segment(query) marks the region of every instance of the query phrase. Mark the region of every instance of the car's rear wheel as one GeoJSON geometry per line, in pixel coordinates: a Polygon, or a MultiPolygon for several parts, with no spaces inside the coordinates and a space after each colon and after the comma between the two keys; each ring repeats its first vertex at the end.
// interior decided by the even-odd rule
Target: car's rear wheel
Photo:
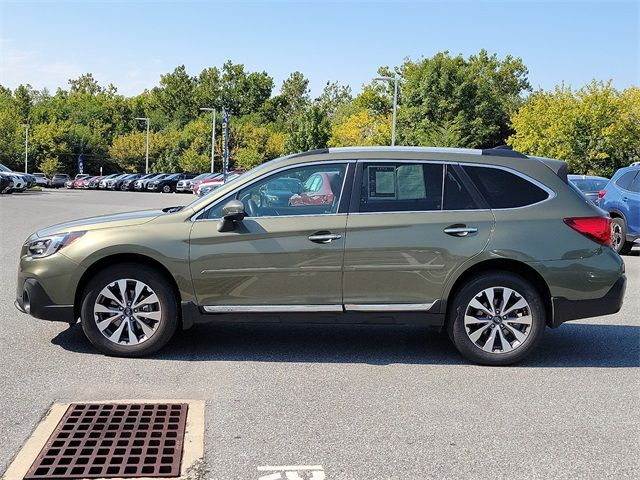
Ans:
{"type": "Polygon", "coordinates": [[[546,323],[544,303],[541,296],[535,287],[521,277],[507,272],[497,272],[480,274],[459,290],[452,301],[447,325],[449,336],[460,353],[471,361],[486,365],[508,365],[518,362],[530,354],[542,337],[546,323]]]}
{"type": "Polygon", "coordinates": [[[98,350],[109,355],[131,357],[147,355],[160,349],[169,341],[175,332],[178,324],[176,296],[170,282],[155,270],[145,265],[131,264],[117,264],[106,269],[92,278],[85,289],[81,312],[81,322],[83,330],[90,341],[98,350]]]}
{"type": "Polygon", "coordinates": [[[624,219],[619,217],[614,217],[611,221],[611,237],[612,247],[620,254],[627,254],[631,251],[633,244],[632,242],[627,242],[626,239],[627,230],[626,223],[624,219]]]}

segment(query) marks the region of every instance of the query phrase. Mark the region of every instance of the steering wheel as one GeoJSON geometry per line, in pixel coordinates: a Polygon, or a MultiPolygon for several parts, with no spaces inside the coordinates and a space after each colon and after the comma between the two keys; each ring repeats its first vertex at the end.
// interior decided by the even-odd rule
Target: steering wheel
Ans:
{"type": "Polygon", "coordinates": [[[258,209],[257,205],[253,199],[249,198],[247,201],[247,212],[248,216],[253,217],[259,216],[258,215],[258,209]]]}

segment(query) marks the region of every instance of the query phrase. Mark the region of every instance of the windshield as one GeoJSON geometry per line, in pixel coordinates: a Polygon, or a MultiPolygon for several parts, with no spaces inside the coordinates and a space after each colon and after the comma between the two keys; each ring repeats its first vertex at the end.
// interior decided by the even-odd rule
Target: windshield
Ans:
{"type": "Polygon", "coordinates": [[[7,167],[2,164],[0,164],[0,171],[9,172],[11,172],[11,170],[7,168],[7,167]]]}

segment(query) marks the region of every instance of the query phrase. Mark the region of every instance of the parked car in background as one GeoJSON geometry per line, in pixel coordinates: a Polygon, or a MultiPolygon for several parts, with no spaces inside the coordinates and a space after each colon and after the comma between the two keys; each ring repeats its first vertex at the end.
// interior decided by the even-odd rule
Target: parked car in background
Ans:
{"type": "Polygon", "coordinates": [[[67,182],[71,180],[68,174],[54,174],[54,175],[51,180],[51,187],[56,189],[64,187],[66,183],[67,182]]]}
{"type": "Polygon", "coordinates": [[[138,181],[143,181],[152,177],[156,175],[157,174],[139,174],[139,176],[135,178],[130,178],[126,179],[122,182],[121,189],[123,191],[132,191],[134,190],[135,182],[138,181]]]}
{"type": "Polygon", "coordinates": [[[147,185],[147,190],[151,191],[155,191],[165,193],[170,193],[175,192],[177,184],[180,180],[191,179],[198,175],[197,174],[189,173],[175,173],[161,178],[149,181],[147,185]]]}
{"type": "Polygon", "coordinates": [[[76,181],[77,186],[76,187],[76,188],[83,189],[87,189],[89,188],[89,184],[97,177],[95,176],[90,176],[83,179],[76,181]]]}
{"type": "Polygon", "coordinates": [[[119,186],[119,181],[125,178],[130,174],[125,173],[121,173],[109,179],[105,182],[105,188],[110,190],[114,190],[118,188],[119,186]]]}
{"type": "Polygon", "coordinates": [[[290,199],[294,196],[302,193],[303,189],[301,181],[296,178],[279,178],[271,182],[266,183],[260,191],[259,196],[256,200],[261,205],[272,207],[286,206],[291,204],[290,199]]]}
{"type": "Polygon", "coordinates": [[[100,180],[98,184],[98,189],[107,189],[108,181],[121,175],[123,174],[121,173],[116,173],[104,176],[100,179],[100,180]]]}
{"type": "Polygon", "coordinates": [[[3,173],[5,172],[0,172],[0,194],[7,194],[12,193],[13,184],[13,180],[12,176],[5,174],[3,173]]]}
{"type": "Polygon", "coordinates": [[[35,185],[36,185],[36,178],[34,175],[27,173],[21,173],[21,175],[25,180],[26,184],[26,188],[30,188],[35,185]]]}
{"type": "Polygon", "coordinates": [[[335,198],[336,182],[340,182],[339,172],[317,172],[306,180],[302,188],[302,192],[291,196],[287,203],[292,206],[317,205],[329,205],[333,203],[335,198]]]}
{"type": "MultiPolygon", "coordinates": [[[[616,313],[622,306],[626,283],[623,260],[610,246],[610,218],[567,184],[566,163],[499,149],[371,148],[327,149],[284,157],[259,166],[185,207],[124,213],[47,227],[32,234],[21,248],[15,307],[37,318],[75,323],[80,316],[82,330],[96,348],[109,355],[131,357],[149,354],[165,346],[179,328],[186,329],[199,322],[272,321],[403,323],[437,326],[445,330],[460,353],[473,362],[490,365],[508,365],[528,357],[542,340],[546,327],[557,328],[565,321],[616,313]],[[311,176],[334,172],[338,181],[329,181],[334,202],[291,206],[259,206],[257,202],[265,184],[296,177],[305,185],[311,176]]],[[[564,348],[575,349],[575,341],[564,348]]]]}
{"type": "Polygon", "coordinates": [[[78,188],[78,183],[79,181],[90,177],[90,175],[88,174],[76,174],[76,175],[73,180],[71,180],[67,182],[65,182],[65,187],[73,189],[74,188],[78,188]]]}
{"type": "Polygon", "coordinates": [[[49,187],[50,185],[50,179],[48,179],[44,173],[34,173],[33,176],[35,177],[36,185],[40,186],[41,187],[49,187]]]}
{"type": "Polygon", "coordinates": [[[90,189],[97,189],[100,181],[103,177],[104,176],[99,176],[101,175],[90,178],[87,183],[87,188],[90,189]]]}
{"type": "Polygon", "coordinates": [[[65,173],[56,173],[51,179],[51,187],[54,188],[60,188],[64,187],[64,184],[70,180],[71,180],[71,177],[65,173]]]}
{"type": "Polygon", "coordinates": [[[5,170],[0,170],[0,175],[7,178],[11,183],[11,187],[4,187],[8,190],[4,193],[21,192],[27,189],[27,184],[23,176],[10,171],[9,172],[3,171],[5,170]]]}
{"type": "Polygon", "coordinates": [[[190,179],[185,179],[178,181],[175,189],[176,193],[187,193],[185,192],[191,193],[191,189],[193,184],[195,180],[199,180],[203,179],[212,174],[210,173],[202,173],[190,179]]]}
{"type": "MultiPolygon", "coordinates": [[[[222,173],[219,176],[211,179],[206,179],[201,182],[196,188],[193,192],[198,196],[203,196],[220,187],[225,184],[222,173]]],[[[241,173],[236,171],[232,171],[227,174],[227,182],[228,182],[238,177],[241,173]]]]}
{"type": "Polygon", "coordinates": [[[195,193],[200,184],[207,181],[219,178],[222,178],[223,173],[206,173],[194,178],[194,179],[189,180],[190,188],[189,192],[195,193]]]}
{"type": "Polygon", "coordinates": [[[628,254],[636,241],[640,239],[640,165],[620,168],[603,189],[599,192],[597,204],[611,216],[612,244],[616,251],[622,254],[628,254]]]}
{"type": "Polygon", "coordinates": [[[578,188],[587,199],[595,203],[597,202],[599,193],[606,185],[609,181],[609,179],[604,177],[583,175],[568,175],[568,180],[578,188]]]}
{"type": "Polygon", "coordinates": [[[4,165],[0,163],[0,172],[10,173],[16,177],[20,177],[18,181],[14,183],[13,191],[22,190],[29,188],[35,184],[35,177],[27,173],[13,171],[4,165]],[[16,187],[16,183],[20,184],[20,187],[16,187]]]}
{"type": "Polygon", "coordinates": [[[158,174],[154,174],[151,176],[144,179],[140,179],[134,182],[134,191],[147,191],[147,186],[149,182],[161,179],[169,175],[170,174],[160,173],[158,174]]]}

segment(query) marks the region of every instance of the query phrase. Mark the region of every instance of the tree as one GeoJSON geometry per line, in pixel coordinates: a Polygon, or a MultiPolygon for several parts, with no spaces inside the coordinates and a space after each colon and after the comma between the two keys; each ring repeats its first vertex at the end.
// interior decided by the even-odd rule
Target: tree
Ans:
{"type": "Polygon", "coordinates": [[[48,157],[41,161],[38,167],[39,171],[45,174],[46,177],[51,178],[55,174],[59,172],[61,168],[61,164],[57,158],[53,157],[48,157]]]}
{"type": "Polygon", "coordinates": [[[612,87],[611,82],[605,83],[594,81],[576,91],[564,85],[558,86],[552,92],[536,91],[511,119],[515,132],[508,140],[510,145],[526,154],[552,157],[567,160],[570,171],[581,174],[612,175],[615,170],[639,158],[640,152],[640,88],[632,87],[621,93],[612,87]]]}
{"type": "Polygon", "coordinates": [[[314,104],[297,117],[290,135],[285,145],[285,150],[289,153],[301,152],[326,147],[330,136],[330,123],[326,114],[320,105],[314,104]]]}
{"type": "Polygon", "coordinates": [[[467,141],[461,146],[484,148],[503,144],[510,133],[509,117],[522,101],[521,94],[531,89],[527,77],[528,72],[521,59],[508,56],[501,60],[495,55],[490,55],[483,49],[477,54],[465,59],[460,55],[453,57],[447,52],[441,52],[430,58],[425,58],[417,62],[408,60],[398,69],[402,79],[400,91],[400,107],[398,111],[398,135],[401,143],[420,145],[427,143],[427,133],[452,121],[458,125],[461,137],[467,141]]]}
{"type": "Polygon", "coordinates": [[[348,86],[342,86],[335,82],[327,82],[320,97],[316,101],[323,109],[329,118],[333,117],[338,109],[343,105],[351,102],[352,100],[351,88],[348,86]]]}
{"type": "Polygon", "coordinates": [[[331,137],[328,143],[329,146],[364,146],[389,145],[391,140],[391,115],[386,115],[374,114],[366,110],[362,110],[349,116],[342,122],[333,124],[331,133],[331,137]]]}
{"type": "Polygon", "coordinates": [[[69,79],[70,93],[79,93],[84,94],[95,95],[103,91],[103,90],[98,83],[91,73],[87,73],[82,75],[76,79],[69,79]]]}
{"type": "Polygon", "coordinates": [[[280,94],[277,98],[278,106],[282,115],[284,116],[285,120],[290,120],[303,111],[308,105],[310,101],[309,92],[309,80],[305,78],[301,72],[297,71],[292,73],[283,83],[281,89],[280,94]]]}
{"type": "Polygon", "coordinates": [[[155,97],[155,106],[179,126],[183,126],[197,116],[198,111],[198,107],[195,103],[196,79],[187,74],[185,66],[181,65],[175,69],[172,73],[161,75],[160,83],[160,87],[153,90],[155,97]]]}

